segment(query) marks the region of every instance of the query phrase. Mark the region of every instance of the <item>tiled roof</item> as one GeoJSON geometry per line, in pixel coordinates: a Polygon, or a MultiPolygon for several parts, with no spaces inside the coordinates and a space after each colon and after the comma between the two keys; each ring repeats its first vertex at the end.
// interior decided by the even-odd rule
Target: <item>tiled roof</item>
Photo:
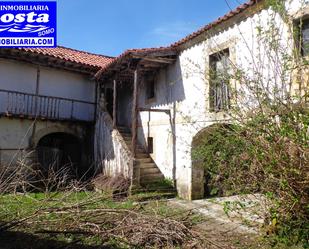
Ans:
{"type": "Polygon", "coordinates": [[[139,54],[141,55],[145,53],[146,54],[148,54],[152,52],[159,52],[168,50],[172,50],[176,49],[169,46],[167,47],[163,47],[151,48],[133,49],[129,49],[124,52],[117,57],[109,63],[102,67],[101,71],[105,71],[105,69],[115,64],[123,58],[131,54],[139,54]]]}
{"type": "Polygon", "coordinates": [[[234,10],[231,11],[222,17],[219,18],[215,21],[203,27],[197,31],[174,43],[169,46],[165,47],[154,48],[134,49],[127,50],[116,58],[77,50],[60,46],[53,48],[25,48],[19,49],[24,51],[53,57],[66,61],[80,64],[100,69],[97,75],[101,75],[105,71],[112,66],[116,64],[124,58],[133,54],[148,54],[154,52],[161,52],[167,50],[177,50],[180,46],[207,31],[235,16],[245,11],[252,6],[264,0],[250,0],[246,3],[241,5],[234,10]]]}
{"type": "Polygon", "coordinates": [[[210,23],[193,33],[178,41],[171,45],[173,47],[177,47],[193,39],[198,36],[204,32],[209,30],[235,16],[245,11],[252,6],[262,1],[263,0],[249,0],[248,2],[243,4],[239,6],[235,9],[231,11],[225,15],[210,23]]]}
{"type": "Polygon", "coordinates": [[[112,57],[101,55],[91,53],[77,50],[60,46],[59,46],[55,48],[22,48],[21,50],[28,52],[39,54],[47,56],[51,56],[56,58],[70,62],[77,63],[85,65],[94,67],[99,68],[105,67],[108,64],[114,60],[114,58],[112,57]]]}

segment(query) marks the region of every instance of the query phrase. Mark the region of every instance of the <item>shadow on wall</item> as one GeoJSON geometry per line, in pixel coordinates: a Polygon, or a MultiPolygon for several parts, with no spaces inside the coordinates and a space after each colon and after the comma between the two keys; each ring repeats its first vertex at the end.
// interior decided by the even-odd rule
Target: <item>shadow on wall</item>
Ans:
{"type": "Polygon", "coordinates": [[[147,77],[147,75],[143,78],[140,84],[140,94],[139,105],[140,107],[157,108],[162,108],[167,105],[170,105],[174,103],[183,101],[186,98],[184,88],[182,75],[183,74],[179,59],[175,63],[157,72],[151,77],[147,77]],[[150,92],[148,87],[151,87],[151,81],[154,80],[156,84],[153,84],[155,97],[151,97],[151,101],[146,94],[150,92]]]}
{"type": "MultiPolygon", "coordinates": [[[[146,151],[149,151],[149,141],[160,141],[160,146],[167,146],[167,149],[171,148],[172,155],[172,159],[171,163],[173,180],[176,180],[176,125],[177,103],[184,101],[186,97],[185,94],[182,75],[183,75],[179,59],[173,65],[169,65],[168,67],[161,70],[151,77],[144,77],[140,84],[140,88],[139,107],[149,109],[159,109],[163,110],[159,112],[149,111],[140,112],[138,116],[139,130],[139,134],[138,139],[140,144],[144,146],[146,151]],[[151,130],[156,128],[151,129],[153,121],[157,121],[157,125],[165,125],[167,132],[169,132],[172,138],[171,143],[162,144],[162,140],[160,140],[160,136],[155,134],[158,137],[153,140],[147,138],[153,136],[151,130]],[[144,124],[147,121],[147,126],[142,126],[142,116],[144,124]],[[168,110],[168,112],[164,112],[164,110],[168,110]],[[149,93],[152,93],[150,97],[149,93]],[[154,80],[154,85],[152,82],[154,80]]],[[[156,129],[157,133],[158,129],[156,129]]]]}
{"type": "MultiPolygon", "coordinates": [[[[152,84],[150,75],[141,75],[141,79],[139,85],[139,95],[138,104],[139,108],[163,109],[170,111],[162,114],[157,112],[152,115],[152,112],[148,112],[148,120],[143,117],[143,122],[148,122],[148,126],[142,126],[141,113],[138,114],[139,131],[138,141],[148,152],[147,143],[147,137],[150,132],[150,126],[152,121],[161,118],[166,125],[167,131],[171,133],[172,140],[170,145],[172,156],[171,167],[173,167],[173,178],[175,178],[176,172],[176,132],[175,126],[177,102],[182,102],[185,98],[185,94],[182,76],[182,71],[179,59],[173,65],[169,65],[168,67],[157,72],[152,76],[156,84],[152,84]],[[155,97],[150,101],[147,97],[148,89],[150,85],[154,86],[155,97]],[[158,117],[158,114],[163,116],[158,117]]],[[[112,134],[113,127],[111,118],[112,106],[111,104],[112,100],[110,93],[100,105],[97,120],[96,124],[95,141],[95,155],[98,169],[104,169],[104,164],[108,163],[112,167],[116,168],[119,160],[118,149],[115,151],[112,134]],[[108,113],[103,110],[107,109],[108,113]],[[107,100],[107,106],[105,102],[107,100]]],[[[117,83],[117,104],[116,108],[117,118],[117,125],[127,127],[131,129],[132,119],[133,86],[133,82],[122,82],[117,83]]],[[[111,88],[111,84],[106,84],[106,88],[111,88]]],[[[109,93],[104,89],[105,94],[109,93]]]]}
{"type": "Polygon", "coordinates": [[[117,108],[117,125],[121,126],[130,127],[131,127],[132,111],[133,91],[133,84],[130,82],[119,82],[118,87],[117,97],[118,97],[117,105],[116,110],[117,108]]]}
{"type": "Polygon", "coordinates": [[[97,120],[95,128],[94,146],[95,150],[94,152],[95,160],[95,167],[97,172],[95,173],[101,173],[103,169],[104,171],[105,166],[105,162],[114,160],[115,159],[115,155],[114,148],[112,132],[113,130],[113,125],[111,117],[109,113],[100,107],[100,109],[98,113],[97,120]]]}

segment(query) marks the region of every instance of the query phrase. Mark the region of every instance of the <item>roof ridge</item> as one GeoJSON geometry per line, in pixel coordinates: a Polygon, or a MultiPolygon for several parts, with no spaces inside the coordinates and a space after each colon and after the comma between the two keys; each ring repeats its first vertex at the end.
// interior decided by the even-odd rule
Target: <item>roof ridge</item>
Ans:
{"type": "Polygon", "coordinates": [[[96,53],[90,52],[83,50],[76,49],[74,48],[66,47],[61,45],[57,45],[56,47],[70,50],[78,52],[80,52],[91,55],[100,56],[107,58],[111,58],[112,59],[117,57],[114,56],[110,56],[96,53]]]}

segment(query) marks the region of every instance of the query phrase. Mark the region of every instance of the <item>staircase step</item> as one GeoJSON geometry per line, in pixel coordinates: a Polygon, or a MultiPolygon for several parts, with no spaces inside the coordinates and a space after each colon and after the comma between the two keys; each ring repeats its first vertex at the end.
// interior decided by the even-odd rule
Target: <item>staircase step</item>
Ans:
{"type": "MultiPolygon", "coordinates": [[[[137,152],[136,157],[138,165],[139,163],[140,169],[141,183],[144,184],[152,183],[157,182],[164,179],[164,177],[162,173],[161,173],[159,169],[153,161],[149,154],[149,153],[146,152],[144,147],[139,144],[137,146],[137,152]]],[[[129,128],[120,126],[121,127],[117,127],[117,128],[124,140],[127,145],[127,146],[131,148],[132,136],[132,135],[129,128]]]]}
{"type": "Polygon", "coordinates": [[[140,168],[157,168],[156,164],[152,162],[148,163],[140,163],[140,168]]]}
{"type": "MultiPolygon", "coordinates": [[[[147,154],[144,148],[139,146],[138,145],[136,149],[137,153],[147,154]]],[[[129,148],[132,148],[131,143],[125,140],[126,144],[129,148]]]]}
{"type": "Polygon", "coordinates": [[[140,168],[140,173],[142,179],[143,177],[143,176],[151,174],[161,173],[159,169],[156,167],[152,167],[148,168],[140,168]]]}
{"type": "Polygon", "coordinates": [[[162,177],[158,178],[160,177],[156,178],[141,178],[140,182],[141,186],[145,186],[150,184],[154,184],[159,182],[165,179],[164,178],[162,175],[162,177]]]}
{"type": "MultiPolygon", "coordinates": [[[[137,147],[137,151],[136,149],[137,154],[144,154],[142,155],[146,154],[148,158],[149,156],[150,155],[146,153],[144,148],[140,147],[137,147]]],[[[125,141],[127,146],[131,149],[132,148],[131,143],[130,143],[126,141],[125,141]]],[[[145,156],[141,157],[144,158],[144,157],[145,156]]]]}
{"type": "Polygon", "coordinates": [[[164,177],[162,173],[147,173],[149,174],[145,174],[141,175],[141,182],[157,181],[163,179],[164,179],[164,177]]]}
{"type": "Polygon", "coordinates": [[[145,151],[145,148],[143,146],[139,145],[137,145],[137,149],[139,149],[145,151]]]}
{"type": "Polygon", "coordinates": [[[136,154],[136,158],[139,158],[137,159],[142,158],[149,158],[149,154],[145,153],[138,153],[136,154]]]}
{"type": "Polygon", "coordinates": [[[151,157],[149,155],[145,150],[141,148],[137,148],[136,151],[137,153],[146,154],[149,156],[147,157],[151,157]]]}
{"type": "Polygon", "coordinates": [[[139,165],[147,163],[145,164],[149,163],[152,163],[153,162],[151,158],[149,157],[147,158],[140,158],[136,160],[139,165]]]}
{"type": "MultiPolygon", "coordinates": [[[[127,137],[123,137],[123,138],[127,145],[131,146],[131,143],[132,139],[130,138],[129,140],[127,137]]],[[[137,147],[137,149],[142,150],[144,152],[145,152],[145,148],[142,146],[138,144],[137,147]]]]}

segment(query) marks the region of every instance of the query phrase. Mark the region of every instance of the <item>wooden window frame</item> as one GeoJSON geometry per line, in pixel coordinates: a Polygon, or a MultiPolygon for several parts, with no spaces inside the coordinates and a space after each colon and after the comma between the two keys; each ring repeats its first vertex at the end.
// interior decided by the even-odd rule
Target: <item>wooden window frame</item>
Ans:
{"type": "Polygon", "coordinates": [[[228,59],[230,59],[230,48],[226,48],[210,55],[209,56],[209,106],[210,112],[218,112],[225,111],[229,110],[231,106],[230,81],[228,78],[227,82],[220,81],[221,86],[217,86],[218,83],[216,63],[222,59],[222,57],[227,55],[228,59]],[[219,96],[217,95],[221,95],[221,100],[222,101],[218,102],[219,96]],[[219,88],[221,92],[218,93],[219,88]]]}
{"type": "Polygon", "coordinates": [[[293,36],[295,44],[295,49],[296,47],[299,56],[304,57],[309,57],[309,41],[308,39],[307,46],[307,52],[305,55],[304,48],[303,35],[303,31],[304,25],[307,25],[309,30],[309,16],[307,15],[305,15],[294,20],[294,32],[293,36]]]}

